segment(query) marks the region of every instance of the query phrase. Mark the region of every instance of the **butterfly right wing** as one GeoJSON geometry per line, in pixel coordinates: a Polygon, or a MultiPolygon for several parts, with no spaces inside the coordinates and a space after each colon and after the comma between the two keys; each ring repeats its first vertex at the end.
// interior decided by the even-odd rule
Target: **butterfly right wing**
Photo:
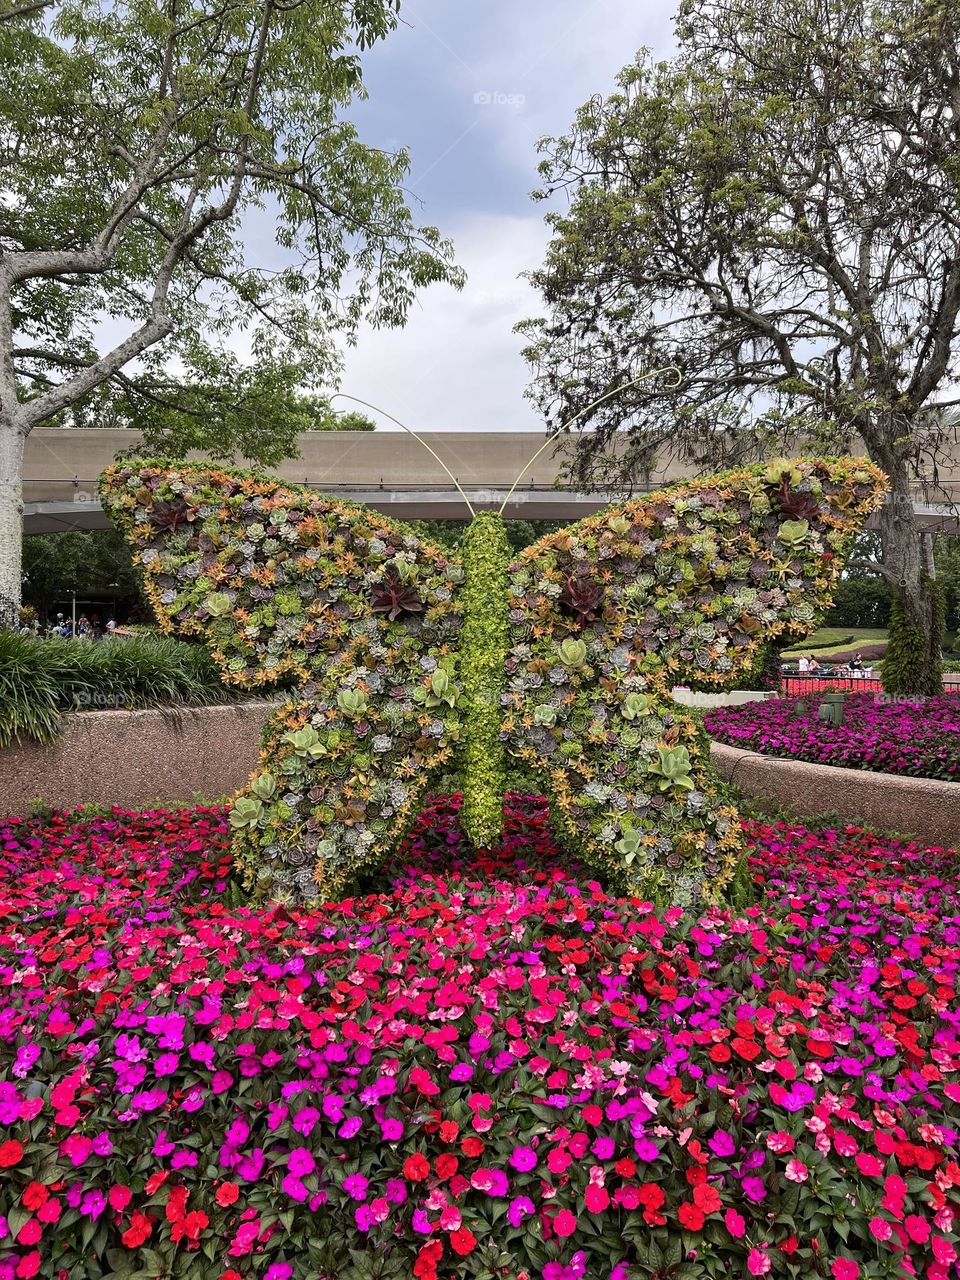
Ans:
{"type": "Polygon", "coordinates": [[[709,753],[691,717],[670,697],[673,685],[688,678],[723,688],[755,667],[766,644],[785,634],[806,635],[828,604],[853,537],[882,499],[887,477],[864,459],[792,459],[697,480],[615,507],[542,539],[524,551],[510,570],[512,648],[507,659],[508,687],[503,735],[510,758],[526,775],[527,785],[548,793],[556,821],[571,847],[641,895],[686,904],[720,896],[739,864],[738,822],[709,767],[709,753]]]}

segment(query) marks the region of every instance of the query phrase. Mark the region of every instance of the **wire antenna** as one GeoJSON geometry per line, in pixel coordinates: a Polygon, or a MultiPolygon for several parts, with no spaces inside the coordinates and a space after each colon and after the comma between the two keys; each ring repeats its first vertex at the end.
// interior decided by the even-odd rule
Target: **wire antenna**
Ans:
{"type": "Polygon", "coordinates": [[[672,384],[670,390],[680,386],[683,380],[681,372],[676,366],[667,366],[642,375],[607,392],[587,406],[552,434],[529,460],[518,475],[499,510],[499,514],[502,515],[523,478],[537,460],[559,437],[579,420],[612,396],[640,383],[667,373],[676,374],[676,381],[672,384]]]}
{"type": "Polygon", "coordinates": [[[476,512],[474,508],[457,478],[433,449],[419,434],[401,422],[395,417],[379,407],[357,397],[341,393],[335,393],[330,399],[343,398],[357,403],[382,415],[413,437],[439,464],[450,478],[466,504],[472,518],[476,517],[476,512]]]}

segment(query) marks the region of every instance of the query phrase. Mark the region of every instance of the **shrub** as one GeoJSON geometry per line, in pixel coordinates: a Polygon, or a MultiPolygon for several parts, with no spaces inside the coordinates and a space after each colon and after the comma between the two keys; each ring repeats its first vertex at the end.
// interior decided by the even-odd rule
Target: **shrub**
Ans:
{"type": "Polygon", "coordinates": [[[66,711],[196,705],[225,702],[238,694],[224,685],[211,656],[200,647],[157,635],[95,642],[61,638],[44,639],[0,631],[0,747],[15,738],[51,741],[61,732],[61,715],[66,711]]]}

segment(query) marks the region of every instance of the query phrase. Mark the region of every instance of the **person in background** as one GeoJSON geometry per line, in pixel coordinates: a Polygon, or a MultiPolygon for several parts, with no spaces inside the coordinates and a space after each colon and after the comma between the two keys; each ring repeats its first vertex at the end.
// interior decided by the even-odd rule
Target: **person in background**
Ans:
{"type": "Polygon", "coordinates": [[[85,614],[81,614],[77,621],[76,632],[77,638],[82,639],[88,639],[90,634],[90,624],[88,619],[85,614]]]}
{"type": "Polygon", "coordinates": [[[820,671],[820,666],[815,657],[811,655],[808,665],[808,670],[810,674],[820,671]]]}
{"type": "Polygon", "coordinates": [[[110,637],[113,635],[116,629],[116,624],[114,619],[111,618],[107,620],[106,627],[106,636],[110,637]]]}
{"type": "Polygon", "coordinates": [[[806,656],[800,656],[798,666],[800,676],[808,674],[810,665],[809,660],[806,656]]]}
{"type": "Polygon", "coordinates": [[[863,662],[861,653],[857,652],[851,662],[850,667],[853,672],[862,672],[863,668],[863,662]]]}

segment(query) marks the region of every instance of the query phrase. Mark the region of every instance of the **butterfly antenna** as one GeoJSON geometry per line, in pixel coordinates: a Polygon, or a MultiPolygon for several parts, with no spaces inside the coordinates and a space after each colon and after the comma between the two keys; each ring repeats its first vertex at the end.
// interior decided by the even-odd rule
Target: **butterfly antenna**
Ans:
{"type": "Polygon", "coordinates": [[[557,439],[580,419],[608,399],[633,386],[666,373],[676,374],[676,380],[672,385],[671,389],[679,387],[683,381],[681,371],[674,366],[668,366],[648,373],[610,390],[587,406],[552,434],[529,460],[518,475],[499,510],[501,516],[524,476],[537,460],[557,439]]]}
{"type": "Polygon", "coordinates": [[[441,458],[425,440],[417,433],[384,410],[360,398],[342,393],[335,393],[330,399],[343,398],[357,403],[382,415],[413,437],[439,464],[450,478],[463,499],[470,512],[472,518],[476,516],[476,512],[460,483],[441,458]]]}

